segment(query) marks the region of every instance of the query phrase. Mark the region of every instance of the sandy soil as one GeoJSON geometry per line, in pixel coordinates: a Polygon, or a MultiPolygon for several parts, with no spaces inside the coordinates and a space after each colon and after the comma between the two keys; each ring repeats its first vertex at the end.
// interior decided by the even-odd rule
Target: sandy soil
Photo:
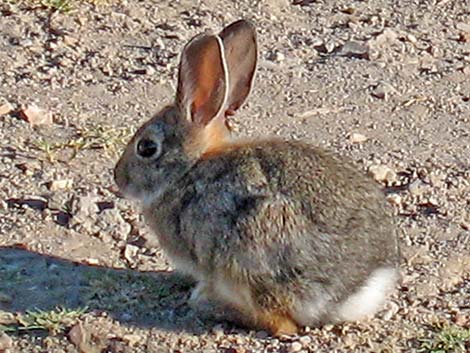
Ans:
{"type": "Polygon", "coordinates": [[[0,350],[14,352],[464,352],[470,348],[470,2],[466,0],[289,1],[285,0],[195,1],[111,1],[105,4],[69,1],[70,11],[57,11],[32,1],[3,0],[0,4],[0,324],[0,350]],[[259,73],[250,99],[233,121],[235,134],[242,136],[277,135],[294,139],[300,138],[348,156],[380,182],[395,209],[400,229],[403,281],[385,309],[370,321],[306,330],[296,337],[276,340],[262,331],[251,331],[225,323],[202,318],[185,304],[193,283],[173,273],[158,244],[148,241],[149,236],[136,207],[115,195],[111,172],[120,152],[134,130],[173,98],[179,52],[190,37],[205,30],[217,30],[239,18],[249,18],[257,25],[260,48],[259,73]],[[52,120],[35,126],[39,119],[52,120]]]}

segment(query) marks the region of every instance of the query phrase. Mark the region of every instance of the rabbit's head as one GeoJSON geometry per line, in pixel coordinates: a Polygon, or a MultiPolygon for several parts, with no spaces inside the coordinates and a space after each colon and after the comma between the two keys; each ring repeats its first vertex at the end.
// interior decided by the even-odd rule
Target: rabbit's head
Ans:
{"type": "Polygon", "coordinates": [[[172,181],[179,178],[196,163],[203,154],[226,143],[230,136],[226,117],[233,114],[242,104],[250,92],[255,71],[257,58],[256,34],[252,24],[243,19],[228,26],[218,35],[201,34],[193,38],[184,48],[180,60],[177,92],[175,102],[161,111],[138,130],[129,143],[115,168],[115,180],[122,194],[147,202],[161,194],[172,181]]]}

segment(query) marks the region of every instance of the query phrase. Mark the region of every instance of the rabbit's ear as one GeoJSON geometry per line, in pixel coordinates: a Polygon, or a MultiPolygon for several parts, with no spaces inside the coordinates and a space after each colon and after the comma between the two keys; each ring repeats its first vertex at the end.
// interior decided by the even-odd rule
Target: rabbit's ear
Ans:
{"type": "Polygon", "coordinates": [[[232,115],[243,103],[250,92],[256,68],[257,60],[257,50],[256,31],[253,24],[245,20],[239,20],[226,27],[219,35],[223,42],[224,52],[228,70],[228,80],[229,84],[228,91],[228,96],[226,106],[226,115],[232,115]]]}
{"type": "Polygon", "coordinates": [[[212,35],[202,34],[192,39],[185,47],[182,54],[179,69],[179,74],[176,103],[187,120],[197,123],[206,125],[215,117],[220,115],[225,104],[227,96],[227,71],[224,57],[223,44],[219,37],[212,35]]]}

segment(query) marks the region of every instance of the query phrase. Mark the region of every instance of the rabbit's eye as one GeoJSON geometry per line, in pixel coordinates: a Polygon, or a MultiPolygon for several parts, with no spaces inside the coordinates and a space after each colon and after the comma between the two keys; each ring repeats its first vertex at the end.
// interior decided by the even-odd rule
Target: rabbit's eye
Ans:
{"type": "Polygon", "coordinates": [[[160,151],[159,144],[149,139],[143,139],[138,142],[137,147],[137,153],[140,157],[144,158],[148,158],[155,157],[160,151]]]}

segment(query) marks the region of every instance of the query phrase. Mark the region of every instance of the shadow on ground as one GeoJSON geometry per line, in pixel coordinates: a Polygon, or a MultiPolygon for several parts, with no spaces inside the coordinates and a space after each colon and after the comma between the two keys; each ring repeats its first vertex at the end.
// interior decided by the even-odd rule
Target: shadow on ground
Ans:
{"type": "Polygon", "coordinates": [[[2,299],[0,303],[0,310],[11,312],[24,312],[37,309],[48,310],[58,307],[73,309],[87,307],[87,311],[104,311],[121,322],[142,327],[154,327],[166,330],[180,330],[193,331],[196,313],[186,305],[188,292],[193,284],[190,280],[174,273],[165,272],[149,273],[127,270],[119,270],[82,264],[36,253],[18,248],[0,247],[0,292],[2,299]]]}

